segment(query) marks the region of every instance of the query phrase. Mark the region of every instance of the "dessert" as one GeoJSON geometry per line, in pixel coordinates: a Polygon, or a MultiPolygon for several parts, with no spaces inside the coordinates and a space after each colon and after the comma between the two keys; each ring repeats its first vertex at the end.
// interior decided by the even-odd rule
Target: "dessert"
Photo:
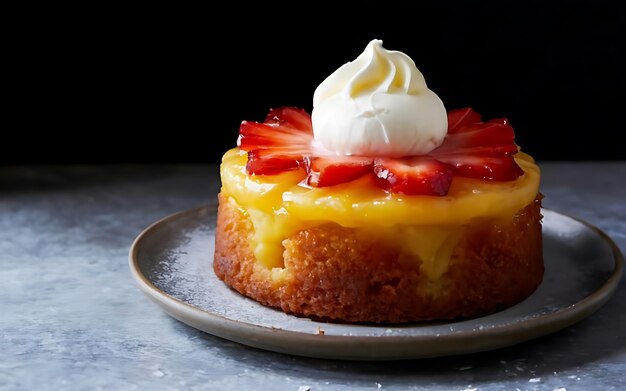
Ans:
{"type": "Polygon", "coordinates": [[[514,132],[507,119],[484,120],[470,108],[447,111],[442,102],[426,85],[424,78],[408,55],[384,49],[381,41],[373,40],[356,60],[344,64],[315,90],[312,116],[299,108],[285,107],[271,110],[264,122],[242,121],[237,147],[226,152],[222,161],[214,263],[215,274],[229,286],[248,297],[291,314],[333,321],[390,323],[461,318],[487,314],[514,305],[529,296],[541,282],[544,268],[542,255],[540,173],[535,161],[514,143],[514,132]]]}

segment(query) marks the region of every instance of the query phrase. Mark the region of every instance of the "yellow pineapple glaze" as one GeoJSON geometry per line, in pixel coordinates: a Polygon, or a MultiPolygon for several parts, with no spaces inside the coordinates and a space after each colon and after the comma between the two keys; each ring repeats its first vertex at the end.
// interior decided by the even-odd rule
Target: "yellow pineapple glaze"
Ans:
{"type": "Polygon", "coordinates": [[[275,279],[280,279],[284,248],[282,241],[300,230],[323,224],[332,223],[360,230],[386,241],[401,251],[403,255],[421,260],[421,271],[431,279],[437,279],[446,271],[452,250],[468,225],[477,219],[509,219],[537,197],[540,183],[540,172],[532,157],[521,152],[517,153],[514,158],[525,173],[516,180],[501,182],[454,177],[449,192],[446,196],[406,195],[391,193],[376,186],[373,177],[368,175],[351,182],[329,187],[311,188],[300,183],[306,176],[304,169],[290,171],[277,175],[247,175],[245,168],[248,154],[234,147],[223,156],[221,167],[222,195],[249,217],[254,227],[254,232],[250,238],[251,249],[259,264],[271,269],[275,279]]]}

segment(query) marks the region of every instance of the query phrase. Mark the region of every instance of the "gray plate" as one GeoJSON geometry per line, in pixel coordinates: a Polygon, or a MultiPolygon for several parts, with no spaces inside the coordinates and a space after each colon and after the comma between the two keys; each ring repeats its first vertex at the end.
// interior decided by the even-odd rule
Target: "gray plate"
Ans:
{"type": "Polygon", "coordinates": [[[231,290],[214,275],[212,265],[216,209],[214,205],[173,214],[151,225],[138,236],[130,250],[130,265],[132,273],[141,290],[173,317],[191,326],[217,336],[255,347],[283,353],[322,358],[362,360],[387,360],[431,357],[484,351],[512,345],[562,329],[589,316],[606,302],[616,289],[623,271],[624,259],[616,245],[600,230],[586,223],[550,210],[543,209],[544,256],[546,269],[544,280],[535,293],[518,305],[491,315],[468,320],[440,323],[417,323],[397,326],[355,325],[325,323],[297,317],[266,307],[231,290]]]}

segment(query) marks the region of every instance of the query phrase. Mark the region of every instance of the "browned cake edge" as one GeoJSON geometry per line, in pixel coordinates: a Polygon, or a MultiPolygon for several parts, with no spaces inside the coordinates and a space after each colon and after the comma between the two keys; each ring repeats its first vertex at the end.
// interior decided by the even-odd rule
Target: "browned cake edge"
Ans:
{"type": "Polygon", "coordinates": [[[252,222],[232,199],[228,199],[220,193],[215,241],[214,271],[218,277],[235,290],[266,305],[278,308],[295,315],[345,322],[388,322],[393,323],[426,320],[439,320],[482,315],[512,306],[529,296],[542,281],[544,271],[541,226],[541,195],[509,219],[488,219],[472,223],[468,232],[458,243],[450,261],[448,271],[438,280],[432,281],[420,272],[420,262],[401,255],[397,249],[358,230],[329,223],[300,231],[284,240],[284,265],[283,278],[272,279],[272,271],[257,262],[250,248],[249,239],[253,231],[252,222]]]}

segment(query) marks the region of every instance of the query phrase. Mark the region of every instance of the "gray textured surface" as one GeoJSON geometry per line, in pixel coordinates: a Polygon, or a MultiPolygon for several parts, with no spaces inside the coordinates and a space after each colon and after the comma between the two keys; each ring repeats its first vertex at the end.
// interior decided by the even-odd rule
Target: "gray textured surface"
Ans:
{"type": "MultiPolygon", "coordinates": [[[[218,188],[217,166],[110,167],[0,168],[0,389],[104,390],[165,389],[245,390],[249,389],[310,390],[516,390],[555,390],[626,389],[626,285],[623,281],[613,299],[593,316],[559,333],[516,346],[487,353],[445,358],[384,363],[347,362],[301,358],[253,349],[207,335],[170,318],[137,289],[128,271],[127,256],[132,239],[146,226],[169,213],[213,202],[218,188]]],[[[626,248],[626,163],[542,163],[544,206],[586,220],[607,232],[625,252],[626,248]]]]}

